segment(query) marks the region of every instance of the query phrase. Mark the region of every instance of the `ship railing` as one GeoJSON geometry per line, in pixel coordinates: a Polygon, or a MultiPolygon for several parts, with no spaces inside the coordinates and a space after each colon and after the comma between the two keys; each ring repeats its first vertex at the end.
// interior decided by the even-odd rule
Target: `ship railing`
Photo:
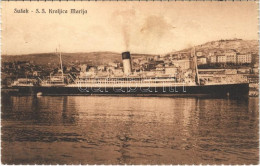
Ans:
{"type": "Polygon", "coordinates": [[[178,82],[175,80],[158,80],[154,79],[144,80],[136,80],[132,79],[128,80],[110,80],[104,79],[106,80],[76,80],[75,83],[80,84],[125,84],[140,83],[140,84],[143,83],[162,84],[160,83],[184,83],[182,82],[178,82]]]}

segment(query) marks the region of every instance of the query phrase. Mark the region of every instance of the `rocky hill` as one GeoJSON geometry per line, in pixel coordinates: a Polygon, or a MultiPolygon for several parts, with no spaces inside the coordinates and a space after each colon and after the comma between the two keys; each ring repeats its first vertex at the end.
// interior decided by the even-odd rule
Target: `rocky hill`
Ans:
{"type": "MultiPolygon", "coordinates": [[[[258,56],[258,40],[249,40],[235,39],[230,40],[223,40],[208,42],[204,44],[196,46],[196,51],[201,51],[206,56],[211,52],[223,53],[227,51],[235,51],[239,53],[251,53],[255,56],[258,56]]],[[[96,65],[102,64],[106,64],[110,62],[121,62],[121,53],[109,52],[91,52],[89,53],[62,53],[62,57],[64,64],[68,64],[76,62],[79,63],[86,63],[96,65]]],[[[5,55],[2,56],[2,62],[23,61],[32,61],[36,64],[40,64],[42,65],[50,63],[59,63],[59,58],[58,54],[54,53],[46,53],[42,54],[38,54],[18,55],[11,55],[13,56],[5,55]]],[[[182,52],[187,52],[186,56],[190,56],[191,48],[187,48],[179,51],[168,53],[171,54],[182,52]]],[[[151,56],[155,55],[139,54],[132,54],[132,57],[151,56]]]]}
{"type": "MultiPolygon", "coordinates": [[[[97,64],[108,63],[108,62],[120,60],[120,54],[111,52],[91,52],[89,53],[61,53],[64,64],[77,63],[93,63],[97,64]]],[[[35,65],[39,64],[44,65],[50,63],[52,64],[59,63],[59,54],[55,53],[44,53],[40,54],[34,54],[22,55],[2,56],[2,61],[4,62],[23,61],[33,61],[35,65]]]]}
{"type": "MultiPolygon", "coordinates": [[[[220,54],[229,51],[234,51],[241,54],[246,53],[258,54],[258,41],[256,40],[249,40],[235,39],[231,39],[229,40],[223,40],[207,42],[207,43],[201,45],[195,46],[196,50],[197,51],[204,52],[202,53],[206,56],[211,52],[219,53],[220,54]]],[[[182,50],[174,52],[174,53],[185,52],[190,53],[192,49],[193,48],[187,48],[182,50]]]]}

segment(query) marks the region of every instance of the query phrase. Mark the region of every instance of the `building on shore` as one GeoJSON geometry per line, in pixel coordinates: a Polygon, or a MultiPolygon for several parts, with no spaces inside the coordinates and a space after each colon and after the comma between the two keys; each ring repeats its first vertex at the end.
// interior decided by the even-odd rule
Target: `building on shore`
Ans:
{"type": "Polygon", "coordinates": [[[212,64],[217,63],[217,56],[213,55],[215,56],[211,56],[210,59],[210,63],[214,63],[212,64]]]}
{"type": "Polygon", "coordinates": [[[221,55],[217,56],[217,62],[220,63],[226,63],[227,61],[227,59],[225,55],[221,55]]]}
{"type": "Polygon", "coordinates": [[[190,68],[190,60],[186,59],[188,60],[184,59],[182,60],[173,60],[172,63],[174,66],[179,67],[180,67],[180,68],[185,70],[190,68]]]}
{"type": "Polygon", "coordinates": [[[251,63],[252,61],[252,55],[250,54],[241,54],[237,55],[237,63],[240,64],[251,63]]]}
{"type": "Polygon", "coordinates": [[[205,57],[202,57],[198,58],[198,65],[207,64],[207,58],[205,57]]]}
{"type": "Polygon", "coordinates": [[[236,64],[237,62],[237,56],[236,52],[229,52],[225,53],[226,58],[226,62],[228,63],[232,63],[236,64]]]}

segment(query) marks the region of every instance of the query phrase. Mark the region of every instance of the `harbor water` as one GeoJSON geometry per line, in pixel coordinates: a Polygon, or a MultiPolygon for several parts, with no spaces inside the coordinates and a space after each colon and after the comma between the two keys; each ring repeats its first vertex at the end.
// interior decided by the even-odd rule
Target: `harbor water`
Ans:
{"type": "Polygon", "coordinates": [[[39,97],[27,96],[2,96],[1,129],[2,163],[7,164],[258,164],[259,158],[259,137],[258,133],[259,121],[258,98],[227,99],[201,98],[136,97],[78,96],[43,96],[39,97]]]}

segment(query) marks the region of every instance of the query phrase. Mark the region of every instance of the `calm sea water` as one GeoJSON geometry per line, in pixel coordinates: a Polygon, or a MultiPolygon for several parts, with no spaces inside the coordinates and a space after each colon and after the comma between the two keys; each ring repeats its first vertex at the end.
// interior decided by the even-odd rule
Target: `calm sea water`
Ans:
{"type": "Polygon", "coordinates": [[[251,98],[239,100],[222,99],[183,98],[129,97],[98,97],[70,96],[48,97],[10,97],[2,96],[2,162],[10,164],[121,164],[225,164],[257,164],[259,159],[259,144],[258,127],[259,121],[258,98],[251,98]]]}

